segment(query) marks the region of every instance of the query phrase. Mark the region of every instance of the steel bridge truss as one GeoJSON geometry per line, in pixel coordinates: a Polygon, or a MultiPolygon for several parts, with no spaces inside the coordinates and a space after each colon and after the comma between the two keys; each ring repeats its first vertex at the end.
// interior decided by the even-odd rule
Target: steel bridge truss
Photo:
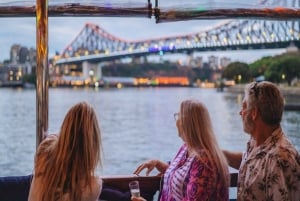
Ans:
{"type": "Polygon", "coordinates": [[[97,25],[91,24],[86,24],[74,41],[65,49],[62,55],[63,58],[93,55],[109,55],[118,53],[143,52],[148,51],[149,54],[163,51],[164,52],[175,52],[186,51],[190,52],[197,51],[203,51],[223,49],[253,49],[276,48],[284,48],[291,44],[298,46],[299,44],[300,30],[300,25],[299,21],[274,21],[252,20],[226,20],[221,24],[208,30],[186,35],[151,39],[147,40],[133,41],[124,40],[112,35],[97,25]]]}
{"type": "Polygon", "coordinates": [[[94,24],[86,24],[71,44],[66,47],[60,58],[68,58],[94,55],[107,56],[116,54],[147,53],[151,54],[159,52],[185,52],[219,50],[250,49],[284,48],[292,44],[299,47],[300,25],[299,18],[295,18],[285,19],[288,17],[300,15],[300,11],[298,9],[300,5],[300,0],[264,0],[260,1],[256,8],[246,9],[212,9],[208,11],[193,13],[195,11],[168,10],[160,9],[158,0],[155,0],[155,8],[152,10],[152,3],[148,0],[148,12],[150,18],[153,14],[158,22],[161,18],[165,21],[176,21],[176,19],[182,20],[186,18],[196,19],[204,15],[216,17],[223,15],[229,17],[231,12],[237,12],[236,20],[224,20],[219,24],[207,30],[201,30],[197,33],[177,36],[158,38],[154,38],[146,40],[132,41],[121,39],[109,33],[99,26],[94,24]],[[256,19],[255,15],[264,17],[256,19]],[[244,19],[245,16],[250,16],[250,18],[244,19]],[[240,15],[237,13],[241,11],[240,15]],[[239,16],[243,17],[241,20],[239,16]]]}

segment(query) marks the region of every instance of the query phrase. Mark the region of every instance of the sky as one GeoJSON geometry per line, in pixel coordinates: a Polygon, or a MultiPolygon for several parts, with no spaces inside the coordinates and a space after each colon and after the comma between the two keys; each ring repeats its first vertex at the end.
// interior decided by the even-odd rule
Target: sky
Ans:
{"type": "MultiPolygon", "coordinates": [[[[48,50],[50,59],[56,52],[62,53],[67,45],[71,43],[79,33],[86,23],[95,23],[113,35],[126,40],[138,40],[195,33],[208,29],[220,22],[220,20],[197,20],[162,23],[155,23],[155,19],[150,19],[146,17],[135,18],[107,17],[49,17],[49,36],[48,40],[49,44],[48,50]]],[[[15,44],[27,47],[35,47],[36,44],[35,17],[26,17],[24,18],[0,18],[0,62],[9,58],[10,47],[15,44]]],[[[200,53],[204,57],[212,55],[222,57],[224,56],[232,58],[230,59],[250,63],[261,57],[283,53],[284,50],[266,50],[244,51],[210,52],[200,53]]],[[[170,6],[172,2],[177,3],[174,5],[185,5],[198,1],[192,0],[165,0],[162,6],[170,6]]],[[[217,1],[212,0],[205,4],[208,6],[215,6],[220,5],[217,1]]],[[[233,0],[223,0],[228,5],[232,5],[233,0]]],[[[238,4],[243,4],[244,0],[240,0],[238,4]]],[[[133,1],[127,0],[129,5],[133,1]]],[[[8,0],[0,0],[4,2],[8,0]]]]}

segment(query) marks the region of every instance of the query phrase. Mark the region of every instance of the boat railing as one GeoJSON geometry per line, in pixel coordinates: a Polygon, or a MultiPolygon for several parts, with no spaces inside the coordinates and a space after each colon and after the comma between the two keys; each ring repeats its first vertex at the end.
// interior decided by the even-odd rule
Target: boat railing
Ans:
{"type": "MultiPolygon", "coordinates": [[[[106,176],[102,176],[103,182],[103,188],[99,200],[112,201],[130,201],[130,193],[128,185],[129,181],[138,180],[140,184],[140,192],[143,197],[148,201],[154,201],[158,200],[160,190],[162,186],[162,176],[149,176],[127,175],[108,175],[106,176]]],[[[32,177],[32,175],[25,176],[18,176],[0,177],[0,201],[10,201],[14,200],[23,201],[27,201],[32,177]]],[[[230,188],[237,188],[237,173],[231,173],[230,188]]],[[[230,198],[230,201],[236,200],[236,198],[230,198]]]]}
{"type": "MultiPolygon", "coordinates": [[[[106,176],[102,177],[103,181],[105,187],[108,187],[113,189],[117,189],[122,192],[124,192],[129,191],[128,184],[130,181],[137,180],[139,181],[141,190],[141,195],[144,197],[148,198],[147,200],[149,201],[154,195],[160,191],[162,184],[162,178],[159,176],[147,176],[127,175],[119,175],[115,176],[106,176]]],[[[238,173],[231,173],[230,176],[230,188],[235,188],[237,187],[237,183],[238,173]]],[[[230,201],[236,200],[235,199],[235,198],[231,198],[230,201]]]]}

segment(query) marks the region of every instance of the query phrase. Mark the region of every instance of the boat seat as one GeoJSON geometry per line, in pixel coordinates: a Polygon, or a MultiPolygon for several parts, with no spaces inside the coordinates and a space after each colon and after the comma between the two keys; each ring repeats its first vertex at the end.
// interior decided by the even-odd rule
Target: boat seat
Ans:
{"type": "MultiPolygon", "coordinates": [[[[138,176],[126,175],[120,176],[111,176],[103,177],[103,186],[101,194],[99,198],[100,201],[130,201],[131,195],[128,186],[129,181],[135,180],[139,180],[141,187],[141,195],[148,201],[153,201],[155,195],[159,189],[160,185],[160,177],[144,177],[138,176]]],[[[0,201],[28,201],[28,198],[32,175],[25,176],[18,176],[0,177],[0,201]]],[[[237,174],[231,174],[232,179],[231,182],[231,187],[236,187],[237,174]]],[[[228,201],[236,201],[236,199],[231,199],[228,201]]]]}
{"type": "Polygon", "coordinates": [[[14,176],[4,177],[0,177],[0,200],[3,201],[28,201],[28,198],[32,175],[28,175],[26,176],[14,176]]]}
{"type": "MultiPolygon", "coordinates": [[[[25,176],[16,176],[0,177],[0,201],[28,201],[28,198],[32,176],[33,175],[29,175],[25,176]]],[[[99,200],[112,201],[130,201],[131,195],[129,189],[129,188],[125,190],[115,188],[104,182],[101,194],[99,198],[99,200]]],[[[149,201],[153,200],[153,195],[155,195],[151,192],[145,191],[142,188],[141,193],[142,197],[143,196],[149,201]]]]}

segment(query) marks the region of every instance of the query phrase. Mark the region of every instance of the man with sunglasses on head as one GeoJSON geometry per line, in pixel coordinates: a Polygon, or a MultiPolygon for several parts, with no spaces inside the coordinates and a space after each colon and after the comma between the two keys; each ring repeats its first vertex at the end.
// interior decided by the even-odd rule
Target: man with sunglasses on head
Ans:
{"type": "Polygon", "coordinates": [[[225,150],[223,151],[227,159],[230,166],[239,170],[237,189],[237,201],[300,201],[300,157],[297,151],[287,138],[282,129],[280,124],[284,108],[284,99],[277,86],[270,82],[264,81],[262,82],[253,82],[245,86],[245,93],[240,114],[242,119],[244,131],[251,136],[247,144],[247,148],[245,152],[232,152],[225,150]]]}

